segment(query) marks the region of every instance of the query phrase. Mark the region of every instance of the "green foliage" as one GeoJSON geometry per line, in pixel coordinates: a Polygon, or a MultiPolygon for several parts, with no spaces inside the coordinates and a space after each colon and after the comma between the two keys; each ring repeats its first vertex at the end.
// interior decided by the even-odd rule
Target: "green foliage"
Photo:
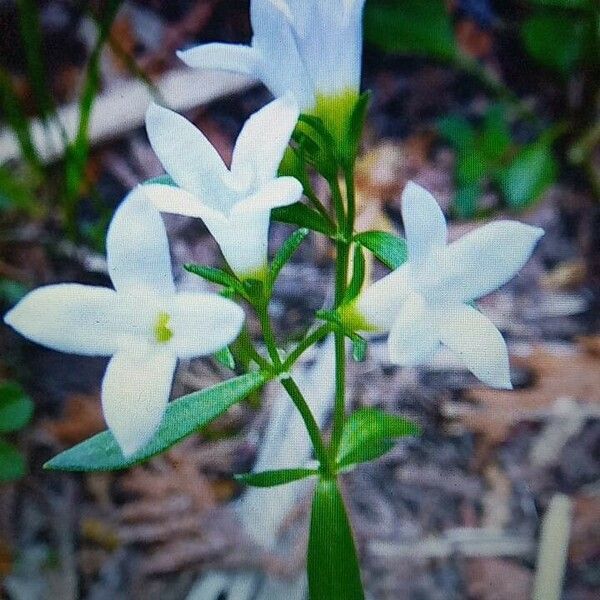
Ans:
{"type": "Polygon", "coordinates": [[[342,300],[342,304],[351,302],[355,298],[357,297],[361,290],[365,279],[365,259],[361,244],[357,243],[354,248],[353,259],[353,271],[352,276],[342,300]]]}
{"type": "Polygon", "coordinates": [[[144,461],[159,453],[163,452],[194,432],[204,427],[221,415],[234,404],[240,401],[264,384],[268,379],[267,374],[260,372],[254,372],[231,379],[210,388],[189,394],[170,403],[160,427],[156,434],[149,444],[131,456],[125,458],[110,430],[100,433],[55,457],[45,464],[44,468],[51,470],[74,471],[103,471],[124,469],[144,461]]]}
{"type": "Polygon", "coordinates": [[[519,147],[512,141],[510,130],[505,118],[505,109],[503,105],[492,105],[486,114],[481,127],[477,128],[461,117],[451,116],[440,120],[438,125],[439,132],[456,148],[456,178],[457,188],[454,199],[454,211],[460,218],[472,218],[478,213],[478,200],[487,182],[492,181],[498,186],[508,207],[519,211],[533,204],[553,182],[557,172],[556,162],[552,150],[552,141],[556,135],[548,132],[532,142],[519,147]]]}
{"type": "Polygon", "coordinates": [[[354,237],[354,241],[369,250],[384,264],[393,271],[407,261],[408,255],[406,241],[402,238],[390,233],[382,231],[369,231],[358,234],[354,237]]]}
{"type": "Polygon", "coordinates": [[[370,0],[366,6],[364,19],[365,35],[366,40],[386,51],[391,53],[429,56],[446,60],[455,58],[458,53],[451,20],[443,0],[370,0]]]}
{"type": "Polygon", "coordinates": [[[296,225],[300,227],[319,232],[329,236],[335,235],[335,230],[327,220],[319,213],[300,202],[276,208],[271,211],[271,215],[273,220],[280,222],[296,225]]]}
{"type": "Polygon", "coordinates": [[[0,384],[0,433],[4,433],[13,432],[22,429],[29,421],[33,412],[33,403],[30,398],[26,395],[20,385],[12,381],[7,381],[0,384]]]}
{"type": "Polygon", "coordinates": [[[359,568],[353,536],[346,512],[343,500],[336,481],[332,479],[323,479],[317,483],[314,493],[312,505],[307,561],[310,600],[364,600],[359,568]]]}
{"type": "Polygon", "coordinates": [[[284,243],[279,249],[275,255],[271,263],[268,274],[267,283],[268,287],[272,288],[281,270],[298,249],[309,233],[309,229],[305,228],[301,228],[294,232],[284,243]]]}
{"type": "Polygon", "coordinates": [[[318,471],[314,469],[304,468],[295,468],[291,469],[272,470],[256,473],[235,474],[235,479],[241,483],[256,487],[273,487],[289,483],[295,481],[318,475],[318,471]]]}
{"type": "Polygon", "coordinates": [[[352,355],[353,359],[357,362],[362,362],[366,359],[367,345],[367,341],[363,337],[355,333],[350,334],[350,339],[352,343],[352,355]]]}
{"type": "MultiPolygon", "coordinates": [[[[33,413],[33,402],[24,392],[20,385],[13,381],[0,382],[0,433],[11,433],[22,429],[30,420],[33,413]]],[[[17,480],[25,474],[26,470],[25,460],[17,448],[0,438],[0,483],[17,480]]]]}
{"type": "Polygon", "coordinates": [[[233,371],[235,370],[236,365],[234,356],[229,347],[224,347],[224,348],[215,353],[213,357],[218,363],[233,371]]]}
{"type": "Polygon", "coordinates": [[[26,466],[24,458],[18,450],[12,445],[0,439],[0,484],[17,480],[24,476],[26,472],[26,466]]]}
{"type": "Polygon", "coordinates": [[[233,275],[219,268],[202,265],[197,265],[192,263],[184,265],[185,270],[206,280],[233,290],[243,296],[246,296],[246,291],[243,286],[242,282],[233,275]]]}
{"type": "Polygon", "coordinates": [[[406,436],[419,435],[420,427],[414,423],[404,418],[389,414],[374,408],[362,408],[352,413],[348,418],[344,427],[336,460],[338,466],[342,468],[359,463],[371,461],[383,455],[392,448],[397,438],[406,436]]]}

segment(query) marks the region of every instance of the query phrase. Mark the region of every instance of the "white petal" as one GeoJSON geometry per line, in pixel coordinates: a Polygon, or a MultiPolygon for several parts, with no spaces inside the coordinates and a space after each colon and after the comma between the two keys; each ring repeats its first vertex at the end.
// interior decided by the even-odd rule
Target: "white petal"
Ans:
{"type": "Polygon", "coordinates": [[[281,97],[291,92],[298,103],[300,110],[306,111],[313,107],[315,102],[315,90],[307,69],[306,63],[302,60],[290,21],[291,12],[288,4],[282,0],[253,0],[250,4],[250,15],[253,32],[252,45],[260,54],[262,59],[258,76],[275,97],[281,97]]]}
{"type": "Polygon", "coordinates": [[[142,288],[166,294],[174,292],[174,288],[169,247],[165,227],[159,212],[149,201],[142,186],[137,186],[124,200],[116,211],[109,228],[106,241],[108,270],[113,284],[118,292],[138,292],[142,288]]]}
{"type": "Polygon", "coordinates": [[[299,110],[296,101],[290,96],[285,96],[270,103],[254,114],[246,121],[236,142],[232,157],[231,170],[234,177],[239,173],[243,175],[249,171],[255,176],[255,184],[261,185],[275,178],[284,153],[299,117],[299,110]]]}
{"type": "Polygon", "coordinates": [[[167,405],[176,364],[176,356],[168,351],[152,349],[144,346],[138,346],[130,349],[124,349],[115,354],[109,363],[102,385],[102,404],[105,420],[121,448],[124,456],[130,456],[143,447],[150,441],[160,425],[167,405]]]}
{"type": "Polygon", "coordinates": [[[57,284],[38,288],[29,293],[10,311],[4,317],[5,322],[24,336],[37,343],[63,352],[87,355],[111,355],[120,345],[131,341],[132,332],[132,314],[122,303],[115,291],[107,288],[72,284],[57,284]]]}
{"type": "Polygon", "coordinates": [[[215,294],[178,293],[173,299],[170,312],[173,337],[168,346],[181,358],[190,358],[212,354],[230,344],[238,335],[243,324],[245,316],[243,309],[232,301],[215,294]]]}
{"type": "Polygon", "coordinates": [[[171,186],[156,184],[149,184],[144,186],[144,193],[158,211],[198,218],[202,219],[209,228],[218,224],[226,225],[226,218],[223,213],[210,207],[197,197],[182,189],[171,186]]]}
{"type": "Polygon", "coordinates": [[[210,230],[217,241],[224,256],[231,269],[240,277],[249,277],[258,276],[267,267],[268,238],[270,219],[270,209],[265,210],[241,211],[232,212],[226,227],[210,230]]]}
{"type": "Polygon", "coordinates": [[[512,279],[528,260],[537,242],[544,233],[542,229],[513,221],[498,221],[477,229],[447,247],[444,259],[447,284],[453,296],[462,301],[467,301],[484,296],[512,279]]]}
{"type": "Polygon", "coordinates": [[[236,204],[231,211],[231,215],[248,215],[255,212],[260,212],[269,211],[274,208],[287,205],[292,204],[298,201],[302,195],[303,189],[299,181],[292,177],[284,176],[270,181],[259,189],[257,193],[236,204]]]}
{"type": "Polygon", "coordinates": [[[146,116],[146,129],[152,147],[167,172],[179,186],[189,192],[206,200],[222,197],[228,193],[225,185],[232,180],[231,175],[217,151],[199,129],[178,113],[152,103],[148,109],[146,116]]]}
{"type": "Polygon", "coordinates": [[[455,305],[440,314],[439,322],[441,341],[457,354],[472,373],[484,383],[493,387],[504,389],[512,389],[510,378],[509,359],[506,344],[500,332],[491,321],[477,310],[467,305],[455,305]]]}
{"type": "Polygon", "coordinates": [[[415,366],[429,360],[438,348],[440,339],[435,316],[419,294],[409,294],[399,312],[397,313],[388,338],[388,353],[391,362],[403,366],[415,366]]]}
{"type": "Polygon", "coordinates": [[[260,56],[256,50],[246,45],[239,45],[219,43],[210,43],[197,46],[188,50],[177,52],[177,56],[185,63],[191,67],[205,69],[221,70],[245,74],[254,77],[258,76],[260,60],[260,56]]]}
{"type": "Polygon", "coordinates": [[[447,230],[445,218],[437,202],[429,192],[420,186],[412,182],[408,182],[402,194],[402,205],[401,209],[408,249],[408,257],[412,264],[422,263],[433,249],[443,246],[446,242],[447,230]]]}
{"type": "Polygon", "coordinates": [[[403,265],[396,270],[364,289],[358,299],[358,310],[369,324],[386,331],[391,328],[397,314],[401,309],[406,298],[410,294],[411,290],[409,279],[410,272],[407,265],[403,265]]]}

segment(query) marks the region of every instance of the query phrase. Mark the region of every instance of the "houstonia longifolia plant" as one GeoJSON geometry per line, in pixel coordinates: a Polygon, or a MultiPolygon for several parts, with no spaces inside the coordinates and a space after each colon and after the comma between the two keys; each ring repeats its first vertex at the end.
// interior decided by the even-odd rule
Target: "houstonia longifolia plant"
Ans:
{"type": "Polygon", "coordinates": [[[345,379],[348,346],[357,361],[365,357],[368,332],[388,332],[389,360],[397,365],[416,365],[430,358],[441,344],[448,346],[481,381],[496,388],[511,388],[507,348],[499,330],[474,306],[474,301],[510,280],[528,259],[543,231],[514,221],[501,221],[484,226],[448,245],[445,219],[435,199],[424,189],[409,182],[402,197],[402,213],[406,239],[379,231],[355,232],[354,167],[369,98],[359,93],[362,0],[309,0],[289,3],[284,0],[251,0],[251,16],[254,33],[251,46],[208,44],[180,54],[190,66],[245,72],[262,80],[277,98],[247,120],[237,140],[229,169],[202,133],[180,115],[152,103],[145,119],[149,139],[167,174],[134,189],[115,213],[107,239],[108,268],[114,289],[70,284],[47,285],[28,294],[4,319],[25,337],[60,351],[111,357],[102,385],[103,408],[108,430],[55,457],[46,465],[49,469],[80,471],[122,469],[157,455],[208,423],[271,380],[283,386],[305,422],[318,466],[237,475],[241,482],[267,488],[306,478],[316,479],[310,527],[307,562],[310,595],[313,600],[360,599],[364,597],[353,536],[339,488],[339,474],[387,452],[398,437],[417,434],[419,426],[399,416],[370,408],[347,413],[345,379]],[[311,230],[330,239],[336,250],[333,305],[317,312],[315,323],[299,342],[289,345],[276,338],[268,310],[279,273],[311,230]],[[219,286],[221,293],[177,293],[173,280],[166,233],[159,211],[201,218],[218,243],[226,262],[224,266],[185,265],[187,270],[219,286]],[[335,337],[335,402],[330,434],[320,430],[292,374],[300,355],[331,334],[335,337]],[[167,403],[177,359],[211,355],[237,372],[237,377],[167,403]],[[268,231],[271,218],[299,227],[268,262],[268,231]],[[371,285],[365,280],[365,251],[371,251],[392,273],[371,285]],[[243,308],[256,313],[262,328],[262,343],[256,344],[245,327],[243,308]],[[318,175],[328,183],[331,199],[318,198],[310,182],[318,175]]]}

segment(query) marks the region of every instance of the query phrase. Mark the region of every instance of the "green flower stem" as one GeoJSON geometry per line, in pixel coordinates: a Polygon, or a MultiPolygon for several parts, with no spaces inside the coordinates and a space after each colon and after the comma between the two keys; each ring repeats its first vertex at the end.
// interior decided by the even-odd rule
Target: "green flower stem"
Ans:
{"type": "Polygon", "coordinates": [[[356,210],[355,184],[354,177],[354,164],[352,163],[344,169],[347,205],[346,230],[346,239],[351,240],[354,233],[354,226],[356,210]]]}
{"type": "Polygon", "coordinates": [[[257,351],[252,341],[246,326],[244,326],[237,340],[237,351],[242,354],[245,358],[253,361],[260,366],[262,370],[270,371],[272,367],[270,363],[257,351]]]}
{"type": "Polygon", "coordinates": [[[325,323],[316,329],[299,343],[287,357],[283,364],[283,368],[286,372],[291,368],[302,354],[309,348],[327,336],[333,330],[331,323],[325,323]]]}
{"type": "Polygon", "coordinates": [[[320,430],[308,405],[302,393],[295,382],[291,377],[286,377],[280,381],[299,411],[304,422],[315,451],[315,454],[319,462],[324,475],[330,477],[334,477],[334,467],[322,438],[320,430]]]}

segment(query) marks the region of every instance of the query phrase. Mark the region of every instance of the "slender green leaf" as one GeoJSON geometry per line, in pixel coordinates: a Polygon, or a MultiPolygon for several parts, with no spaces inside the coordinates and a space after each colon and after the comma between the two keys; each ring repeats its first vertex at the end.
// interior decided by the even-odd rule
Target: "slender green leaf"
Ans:
{"type": "Polygon", "coordinates": [[[458,153],[456,168],[456,177],[459,185],[464,186],[479,183],[486,175],[492,166],[489,160],[477,146],[458,153]]]}
{"type": "Polygon", "coordinates": [[[235,359],[230,349],[227,346],[222,349],[215,353],[214,352],[213,358],[219,363],[232,371],[235,370],[235,359]]]}
{"type": "Polygon", "coordinates": [[[496,161],[500,160],[511,146],[511,134],[506,120],[504,107],[500,104],[493,106],[487,111],[483,127],[481,139],[481,151],[490,159],[496,161]]]}
{"type": "Polygon", "coordinates": [[[19,11],[19,23],[27,65],[29,82],[31,86],[37,107],[43,119],[47,119],[55,113],[54,103],[49,91],[44,65],[42,61],[45,54],[42,43],[42,33],[40,24],[38,3],[33,0],[17,0],[19,11]]]}
{"type": "Polygon", "coordinates": [[[364,20],[365,34],[367,41],[388,52],[415,55],[421,55],[444,59],[453,59],[458,52],[451,20],[446,8],[444,0],[402,0],[384,1],[380,0],[367,3],[364,20]]]}
{"type": "Polygon", "coordinates": [[[358,296],[362,288],[365,277],[365,260],[361,244],[356,242],[354,249],[353,258],[353,273],[350,282],[342,300],[342,304],[348,303],[358,296]]]}
{"type": "Polygon", "coordinates": [[[440,119],[437,123],[437,127],[440,135],[453,145],[459,151],[471,148],[475,145],[476,136],[474,128],[467,119],[457,116],[450,116],[440,119]]]}
{"type": "Polygon", "coordinates": [[[18,383],[11,381],[7,381],[0,384],[0,432],[4,433],[16,431],[23,428],[29,421],[33,412],[33,403],[18,383]]]}
{"type": "Polygon", "coordinates": [[[271,287],[275,282],[281,270],[290,259],[300,246],[309,233],[309,229],[305,228],[301,228],[292,233],[292,234],[284,243],[275,255],[271,263],[268,276],[268,286],[271,287]]]}
{"type": "Polygon", "coordinates": [[[532,57],[545,66],[559,71],[568,77],[574,69],[595,45],[597,56],[597,38],[594,43],[594,20],[589,18],[559,14],[553,14],[539,13],[526,20],[522,27],[522,34],[525,45],[532,57]]]}
{"type": "Polygon", "coordinates": [[[26,466],[25,461],[21,453],[12,445],[0,439],[0,484],[17,480],[24,476],[26,472],[26,466]]]}
{"type": "Polygon", "coordinates": [[[499,171],[497,178],[498,183],[509,206],[516,209],[523,209],[535,202],[555,180],[558,170],[558,166],[552,151],[551,139],[547,136],[542,136],[542,138],[533,143],[526,146],[516,155],[511,164],[499,171]]]}
{"type": "Polygon", "coordinates": [[[476,214],[478,205],[478,201],[481,194],[481,187],[479,182],[474,182],[476,183],[465,184],[458,187],[455,193],[453,201],[453,207],[457,217],[463,219],[468,219],[473,218],[476,214]]]}
{"type": "Polygon", "coordinates": [[[366,359],[367,345],[367,341],[361,336],[355,333],[353,333],[350,337],[352,344],[352,353],[353,359],[357,362],[362,362],[366,359]]]}
{"type": "Polygon", "coordinates": [[[164,185],[174,187],[178,187],[177,185],[170,175],[164,174],[159,176],[149,179],[143,182],[143,185],[149,185],[153,184],[164,185]]]}
{"type": "Polygon", "coordinates": [[[307,565],[310,600],[364,600],[364,595],[355,545],[352,532],[342,497],[335,480],[322,480],[317,483],[313,498],[307,557],[307,565]]]}
{"type": "Polygon", "coordinates": [[[390,233],[382,231],[368,231],[355,236],[354,241],[368,249],[384,264],[389,268],[393,270],[399,267],[407,260],[408,256],[406,241],[402,238],[390,233]]]}
{"type": "MultiPolygon", "coordinates": [[[[170,403],[160,428],[150,443],[130,457],[124,457],[115,439],[110,431],[100,433],[55,457],[45,464],[44,468],[51,470],[74,471],[103,471],[124,469],[144,461],[166,450],[189,435],[206,426],[233,405],[244,398],[264,384],[268,379],[268,375],[262,372],[254,372],[231,379],[210,388],[189,394],[170,403]]],[[[131,401],[124,397],[123,402],[131,401]]]]}
{"type": "Polygon", "coordinates": [[[372,96],[371,91],[365,91],[359,98],[354,107],[350,120],[348,138],[348,156],[349,160],[353,161],[359,153],[362,134],[372,96]]]}
{"type": "Polygon", "coordinates": [[[353,464],[370,461],[383,455],[393,447],[395,438],[420,434],[420,427],[414,423],[404,418],[384,412],[374,408],[363,408],[356,411],[349,416],[343,430],[337,457],[337,464],[342,468],[353,464]]]}
{"type": "Polygon", "coordinates": [[[328,222],[317,212],[304,204],[298,202],[293,204],[273,209],[271,213],[273,220],[285,223],[292,224],[325,234],[329,236],[334,236],[335,232],[328,222]]]}
{"type": "Polygon", "coordinates": [[[26,115],[14,90],[10,76],[0,65],[0,105],[10,126],[18,140],[23,157],[35,172],[41,172],[42,166],[35,146],[32,139],[29,122],[26,115]]]}
{"type": "Polygon", "coordinates": [[[306,468],[295,468],[289,469],[274,470],[255,473],[235,474],[235,479],[241,483],[256,487],[272,487],[311,477],[319,474],[317,470],[306,468]]]}
{"type": "Polygon", "coordinates": [[[241,282],[234,276],[220,269],[213,267],[203,265],[189,264],[184,265],[185,270],[206,280],[219,285],[236,290],[240,294],[245,295],[245,291],[241,282]]]}

